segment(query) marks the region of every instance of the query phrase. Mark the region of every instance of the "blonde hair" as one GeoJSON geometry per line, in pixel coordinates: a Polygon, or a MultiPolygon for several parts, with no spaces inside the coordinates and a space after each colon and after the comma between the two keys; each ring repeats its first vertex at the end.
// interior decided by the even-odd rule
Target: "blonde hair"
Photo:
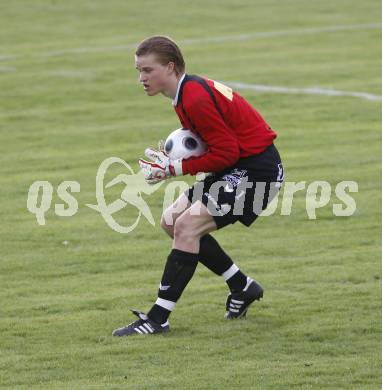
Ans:
{"type": "Polygon", "coordinates": [[[158,60],[162,65],[166,65],[170,62],[174,62],[175,71],[178,76],[185,72],[185,63],[181,51],[176,43],[170,38],[166,36],[152,36],[142,41],[138,46],[136,50],[136,56],[140,56],[150,54],[155,54],[158,60]]]}

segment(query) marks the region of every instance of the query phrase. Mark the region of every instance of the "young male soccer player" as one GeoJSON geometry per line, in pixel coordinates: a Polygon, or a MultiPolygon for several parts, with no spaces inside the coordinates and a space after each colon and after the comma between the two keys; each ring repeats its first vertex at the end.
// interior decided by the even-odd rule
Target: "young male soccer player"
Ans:
{"type": "Polygon", "coordinates": [[[209,233],[238,221],[249,227],[277,192],[283,180],[283,169],[278,152],[273,142],[277,135],[267,124],[261,116],[246,100],[226,86],[210,79],[186,74],[182,53],[174,41],[165,36],[154,36],[143,41],[136,50],[135,61],[141,83],[147,95],[152,96],[160,93],[172,99],[175,110],[183,127],[189,129],[200,135],[208,146],[208,150],[203,156],[182,160],[172,160],[161,150],[148,149],[144,152],[151,161],[139,160],[147,182],[152,183],[171,177],[202,172],[213,173],[202,181],[196,183],[184,193],[162,214],[161,226],[173,240],[172,249],[168,257],[159,287],[158,298],[148,313],[132,310],[139,319],[113,332],[114,336],[161,333],[169,330],[168,318],[183,291],[192,277],[199,261],[226,281],[230,290],[226,303],[226,318],[232,319],[246,316],[249,305],[263,296],[263,288],[255,281],[243,273],[209,233]],[[256,200],[260,199],[260,206],[255,207],[256,200]]]}

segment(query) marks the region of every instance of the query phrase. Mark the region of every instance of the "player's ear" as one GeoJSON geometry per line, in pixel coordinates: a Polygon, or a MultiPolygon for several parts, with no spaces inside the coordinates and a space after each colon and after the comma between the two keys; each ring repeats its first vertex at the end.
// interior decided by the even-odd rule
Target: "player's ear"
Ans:
{"type": "Polygon", "coordinates": [[[170,61],[167,65],[168,74],[171,74],[174,70],[175,72],[175,66],[174,62],[170,61]]]}

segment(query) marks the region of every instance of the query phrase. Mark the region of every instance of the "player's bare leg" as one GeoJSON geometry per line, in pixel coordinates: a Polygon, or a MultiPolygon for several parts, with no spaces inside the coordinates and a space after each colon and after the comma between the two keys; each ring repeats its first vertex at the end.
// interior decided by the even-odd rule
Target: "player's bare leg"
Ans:
{"type": "Polygon", "coordinates": [[[172,239],[174,236],[175,221],[191,206],[191,203],[183,192],[175,201],[175,202],[164,211],[162,215],[161,222],[161,227],[172,239]]]}
{"type": "Polygon", "coordinates": [[[176,219],[174,232],[173,249],[181,250],[182,251],[197,254],[199,253],[200,245],[200,238],[206,234],[217,229],[216,223],[206,206],[199,201],[197,201],[185,211],[176,219]]]}

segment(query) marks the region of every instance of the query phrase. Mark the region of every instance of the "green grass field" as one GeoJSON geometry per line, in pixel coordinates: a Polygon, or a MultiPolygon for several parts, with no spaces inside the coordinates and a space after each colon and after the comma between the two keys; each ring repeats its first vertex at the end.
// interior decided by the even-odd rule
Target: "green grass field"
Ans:
{"type": "MultiPolygon", "coordinates": [[[[382,389],[381,191],[382,157],[381,121],[382,102],[357,97],[268,92],[240,91],[279,133],[277,143],[285,165],[287,181],[328,181],[333,191],[330,203],[317,211],[317,220],[309,220],[305,207],[306,190],[295,193],[291,216],[282,216],[280,203],[273,217],[261,218],[249,230],[238,224],[213,234],[240,267],[266,287],[264,299],[252,307],[246,321],[226,322],[223,317],[227,289],[222,279],[200,266],[171,317],[172,332],[165,336],[117,339],[110,336],[113,329],[134,320],[128,308],[149,309],[153,301],[171,243],[159,226],[165,187],[145,198],[156,220],[155,228],[143,218],[135,230],[125,235],[114,232],[87,203],[95,204],[95,177],[101,161],[114,155],[124,159],[136,170],[144,149],[180,125],[169,100],[162,97],[148,98],[138,83],[133,58],[135,44],[151,34],[167,34],[181,43],[189,72],[219,80],[293,88],[317,87],[382,95],[382,8],[379,0],[269,1],[89,1],[0,1],[0,218],[0,389],[20,389],[382,389]],[[52,206],[45,216],[46,226],[38,225],[35,216],[27,210],[28,187],[36,180],[48,180],[54,187],[52,206]],[[343,179],[358,182],[359,193],[352,193],[358,208],[351,217],[334,217],[332,203],[339,203],[333,188],[343,179]],[[73,217],[58,217],[54,212],[54,203],[62,203],[56,191],[63,180],[79,181],[78,211],[73,217]]],[[[126,226],[137,218],[137,211],[130,205],[114,217],[126,226]]],[[[120,198],[122,184],[107,191],[108,202],[120,198]]]]}

